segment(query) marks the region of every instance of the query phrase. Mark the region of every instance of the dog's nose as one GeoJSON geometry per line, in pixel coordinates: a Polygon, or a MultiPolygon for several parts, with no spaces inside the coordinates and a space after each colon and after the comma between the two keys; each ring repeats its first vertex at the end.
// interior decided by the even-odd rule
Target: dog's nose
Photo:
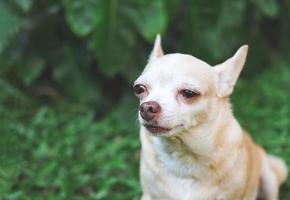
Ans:
{"type": "Polygon", "coordinates": [[[155,119],[161,111],[161,107],[157,102],[153,101],[147,101],[149,102],[145,102],[140,105],[139,109],[141,117],[145,120],[148,121],[155,119]]]}

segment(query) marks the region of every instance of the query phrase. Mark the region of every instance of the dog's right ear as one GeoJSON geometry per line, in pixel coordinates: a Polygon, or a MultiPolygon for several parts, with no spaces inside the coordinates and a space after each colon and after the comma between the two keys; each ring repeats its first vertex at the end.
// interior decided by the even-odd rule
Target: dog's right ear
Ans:
{"type": "Polygon", "coordinates": [[[156,58],[160,57],[164,55],[161,45],[161,38],[160,34],[156,34],[158,35],[156,36],[153,49],[149,57],[148,62],[149,62],[156,59],[156,58]]]}

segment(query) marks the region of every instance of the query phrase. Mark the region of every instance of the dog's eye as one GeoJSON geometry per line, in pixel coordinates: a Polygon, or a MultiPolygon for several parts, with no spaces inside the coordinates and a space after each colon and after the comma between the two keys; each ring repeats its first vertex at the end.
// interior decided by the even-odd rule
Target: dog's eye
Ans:
{"type": "Polygon", "coordinates": [[[190,90],[188,89],[184,89],[178,92],[183,96],[183,97],[188,99],[199,96],[199,92],[190,90]]]}
{"type": "Polygon", "coordinates": [[[138,84],[134,86],[134,91],[136,96],[137,94],[137,96],[145,92],[146,91],[146,87],[145,86],[141,84],[138,84]]]}

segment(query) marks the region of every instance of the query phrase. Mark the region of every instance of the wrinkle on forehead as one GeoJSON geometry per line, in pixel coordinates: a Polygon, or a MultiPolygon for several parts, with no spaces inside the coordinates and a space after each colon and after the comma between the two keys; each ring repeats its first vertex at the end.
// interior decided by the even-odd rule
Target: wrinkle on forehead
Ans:
{"type": "Polygon", "coordinates": [[[183,54],[168,54],[161,57],[147,64],[147,65],[140,78],[140,81],[150,82],[150,83],[154,82],[154,84],[158,83],[162,85],[166,85],[170,82],[174,82],[178,81],[179,84],[189,84],[198,89],[201,87],[209,87],[213,85],[214,77],[212,67],[206,63],[192,56],[183,54]]]}

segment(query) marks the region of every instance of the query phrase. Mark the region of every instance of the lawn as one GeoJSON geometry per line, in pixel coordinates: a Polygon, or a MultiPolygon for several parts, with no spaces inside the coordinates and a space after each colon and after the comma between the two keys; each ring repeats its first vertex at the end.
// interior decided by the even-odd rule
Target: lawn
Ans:
{"type": "MultiPolygon", "coordinates": [[[[1,133],[0,144],[0,200],[33,199],[47,199],[54,200],[63,199],[78,200],[101,199],[116,200],[139,199],[141,192],[138,177],[139,169],[139,153],[140,145],[138,131],[138,124],[136,119],[137,101],[132,95],[123,99],[113,112],[104,118],[98,115],[98,111],[91,106],[67,101],[59,103],[45,105],[30,99],[13,88],[8,88],[4,83],[0,83],[0,129],[1,133]]],[[[261,144],[267,151],[284,158],[290,167],[290,67],[284,66],[278,66],[264,71],[263,74],[256,75],[239,81],[232,99],[235,114],[245,129],[251,133],[257,143],[261,144]]],[[[282,200],[290,199],[290,179],[282,188],[281,196],[282,200]]]]}

